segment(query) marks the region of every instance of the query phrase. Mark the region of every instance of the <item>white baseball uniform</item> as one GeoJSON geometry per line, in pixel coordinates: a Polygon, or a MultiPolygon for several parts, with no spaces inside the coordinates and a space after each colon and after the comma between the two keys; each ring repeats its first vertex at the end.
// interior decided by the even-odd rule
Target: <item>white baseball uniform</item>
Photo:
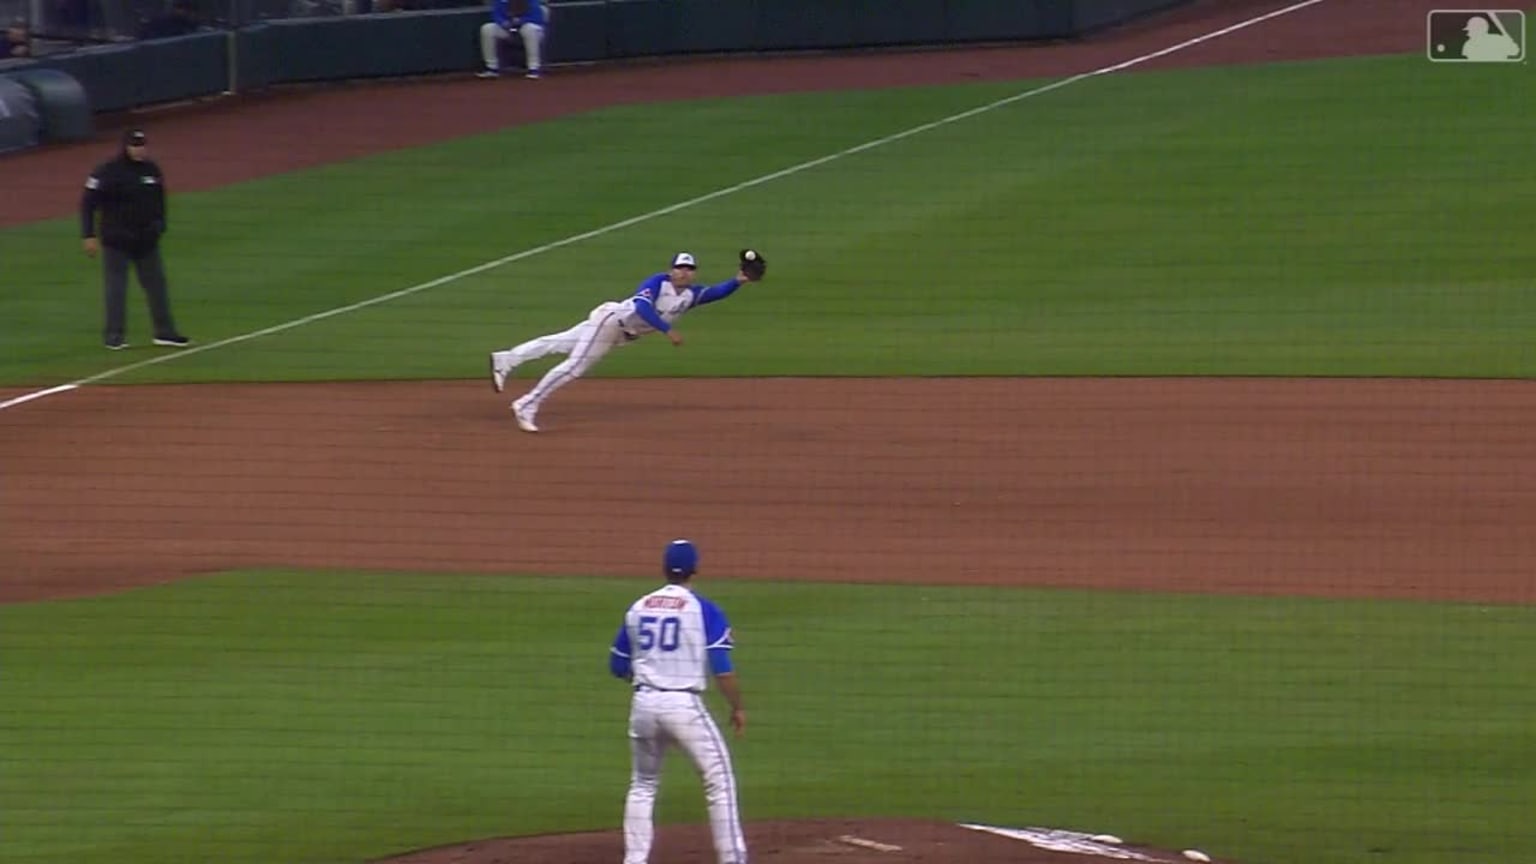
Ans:
{"type": "Polygon", "coordinates": [[[747,864],[747,852],[739,815],[736,782],[728,746],[702,699],[710,675],[731,671],[732,636],[726,616],[716,605],[682,585],[669,584],[642,597],[629,608],[611,651],[610,668],[614,675],[631,679],[633,690],[628,732],[632,751],[632,773],[624,811],[625,864],[647,864],[654,838],[653,813],[664,756],[671,746],[681,747],[696,767],[703,782],[715,848],[720,864],[747,864]]]}
{"type": "MultiPolygon", "coordinates": [[[[671,283],[667,272],[652,275],[642,282],[633,295],[621,301],[604,302],[591,310],[585,320],[564,331],[539,337],[491,355],[493,374],[499,382],[520,364],[552,354],[566,354],[567,358],[548,371],[530,391],[513,403],[514,410],[532,422],[541,406],[555,391],[585,374],[612,349],[654,332],[666,332],[678,318],[690,309],[728,297],[742,284],[733,278],[717,285],[680,288],[671,283]]],[[[686,256],[687,266],[692,266],[692,256],[686,256]]]]}

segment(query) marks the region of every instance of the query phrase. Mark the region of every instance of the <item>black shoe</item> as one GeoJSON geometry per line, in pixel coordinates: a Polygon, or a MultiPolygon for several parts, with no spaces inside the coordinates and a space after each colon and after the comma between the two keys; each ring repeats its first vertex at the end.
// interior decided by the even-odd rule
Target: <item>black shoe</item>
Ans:
{"type": "Polygon", "coordinates": [[[104,347],[110,350],[121,350],[129,347],[127,342],[120,337],[115,339],[108,339],[104,341],[104,347]]]}
{"type": "Polygon", "coordinates": [[[173,334],[168,336],[156,336],[153,341],[155,345],[169,347],[186,347],[191,344],[191,340],[179,334],[173,334]]]}

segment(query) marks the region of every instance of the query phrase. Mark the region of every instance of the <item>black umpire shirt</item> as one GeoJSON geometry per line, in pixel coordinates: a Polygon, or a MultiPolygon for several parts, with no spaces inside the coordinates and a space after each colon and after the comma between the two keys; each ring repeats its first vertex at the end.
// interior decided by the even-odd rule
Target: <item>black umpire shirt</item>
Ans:
{"type": "Polygon", "coordinates": [[[87,180],[80,204],[81,238],[99,236],[101,245],[123,251],[136,257],[151,252],[166,229],[166,212],[163,174],[155,162],[148,159],[137,162],[124,153],[96,167],[87,180]],[[101,215],[99,230],[95,219],[98,208],[101,215]]]}

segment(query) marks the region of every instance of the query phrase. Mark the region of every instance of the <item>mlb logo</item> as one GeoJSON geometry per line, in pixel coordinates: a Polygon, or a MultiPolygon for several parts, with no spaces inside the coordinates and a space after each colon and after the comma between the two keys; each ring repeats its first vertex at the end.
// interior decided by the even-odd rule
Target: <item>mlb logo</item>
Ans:
{"type": "Polygon", "coordinates": [[[1428,58],[1435,62],[1484,63],[1523,62],[1526,55],[1525,12],[1518,10],[1436,10],[1429,13],[1427,22],[1428,58]]]}

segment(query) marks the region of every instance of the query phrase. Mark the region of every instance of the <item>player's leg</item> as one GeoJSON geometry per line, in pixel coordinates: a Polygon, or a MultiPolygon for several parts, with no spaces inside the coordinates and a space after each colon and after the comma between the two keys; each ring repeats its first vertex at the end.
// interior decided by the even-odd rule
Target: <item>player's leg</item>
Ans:
{"type": "Polygon", "coordinates": [[[569,355],[580,342],[584,330],[595,325],[589,320],[585,320],[567,330],[538,337],[508,349],[492,352],[490,356],[490,367],[493,386],[496,392],[502,392],[506,379],[516,368],[524,363],[556,353],[569,355]]]}
{"type": "Polygon", "coordinates": [[[567,330],[534,338],[497,354],[505,359],[509,370],[527,362],[553,354],[562,354],[569,355],[579,344],[584,331],[594,325],[589,321],[582,321],[567,330]]]}
{"type": "Polygon", "coordinates": [[[168,286],[161,254],[158,247],[134,260],[134,266],[146,298],[153,325],[153,334],[156,344],[183,347],[189,342],[178,332],[170,307],[168,286]]]}
{"type": "Polygon", "coordinates": [[[491,353],[492,376],[497,378],[497,391],[501,390],[501,381],[521,364],[555,353],[570,355],[580,342],[586,328],[594,326],[609,312],[620,308],[619,303],[607,302],[590,309],[587,318],[564,331],[538,337],[508,349],[491,353]]]}
{"type": "Polygon", "coordinates": [[[105,346],[116,349],[125,345],[126,321],[126,295],[130,260],[123,251],[104,245],[101,250],[103,273],[103,287],[104,315],[103,338],[105,346]]]}
{"type": "Polygon", "coordinates": [[[527,78],[537,78],[541,76],[542,45],[545,34],[545,27],[534,24],[524,24],[518,29],[525,50],[527,78]]]}
{"type": "Polygon", "coordinates": [[[737,787],[732,761],[725,739],[703,701],[702,697],[693,697],[691,705],[667,712],[661,719],[663,727],[686,753],[696,766],[702,779],[716,853],[720,864],[747,864],[747,849],[740,820],[737,787]]]}
{"type": "Polygon", "coordinates": [[[599,317],[579,335],[578,341],[566,359],[554,367],[524,396],[512,404],[514,411],[518,416],[520,424],[532,425],[540,407],[555,391],[582,376],[619,342],[622,335],[615,322],[615,315],[610,312],[599,317]]]}
{"type": "Polygon", "coordinates": [[[480,38],[482,57],[484,68],[480,75],[484,77],[493,77],[499,74],[500,65],[499,54],[499,41],[508,37],[504,28],[493,22],[487,22],[480,28],[480,38]]]}
{"type": "Polygon", "coordinates": [[[654,808],[659,789],[660,774],[668,742],[657,724],[655,715],[636,705],[631,712],[629,735],[632,755],[632,772],[625,803],[624,820],[625,864],[647,864],[654,840],[654,808]]]}

